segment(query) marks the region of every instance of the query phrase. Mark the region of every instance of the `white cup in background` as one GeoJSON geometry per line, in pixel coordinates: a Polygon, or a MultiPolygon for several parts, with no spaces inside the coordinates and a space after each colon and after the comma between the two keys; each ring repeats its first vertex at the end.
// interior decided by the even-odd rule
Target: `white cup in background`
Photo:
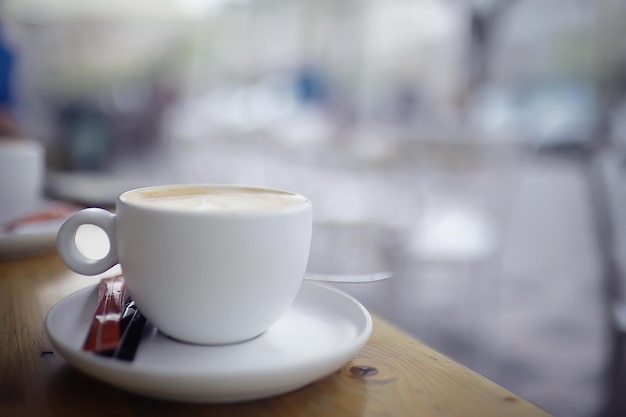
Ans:
{"type": "Polygon", "coordinates": [[[42,204],[42,195],[44,180],[44,153],[43,146],[35,140],[19,138],[13,139],[0,138],[0,224],[10,221],[33,212],[42,204]]]}

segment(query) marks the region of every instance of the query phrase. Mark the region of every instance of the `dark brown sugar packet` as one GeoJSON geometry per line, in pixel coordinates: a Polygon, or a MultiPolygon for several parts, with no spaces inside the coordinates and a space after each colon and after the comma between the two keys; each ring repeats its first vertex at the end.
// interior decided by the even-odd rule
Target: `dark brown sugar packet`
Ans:
{"type": "Polygon", "coordinates": [[[105,352],[101,353],[102,355],[129,361],[133,360],[141,339],[146,320],[137,307],[132,299],[128,298],[120,325],[121,332],[120,341],[114,351],[105,352]]]}
{"type": "Polygon", "coordinates": [[[123,276],[119,275],[114,277],[101,280],[98,289],[97,305],[87,337],[83,346],[83,350],[99,353],[116,349],[120,340],[121,332],[121,328],[120,323],[122,318],[126,293],[126,285],[123,276]]]}

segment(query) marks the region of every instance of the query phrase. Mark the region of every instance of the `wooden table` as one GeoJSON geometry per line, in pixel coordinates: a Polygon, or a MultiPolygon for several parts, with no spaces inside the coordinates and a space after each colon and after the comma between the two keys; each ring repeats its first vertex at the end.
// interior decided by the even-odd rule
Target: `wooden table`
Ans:
{"type": "Polygon", "coordinates": [[[155,400],[122,391],[94,380],[71,368],[52,348],[43,329],[44,316],[55,303],[73,291],[96,283],[98,279],[79,276],[68,270],[58,256],[53,254],[21,260],[0,261],[0,416],[95,416],[104,415],[127,416],[169,416],[174,415],[197,416],[318,416],[458,416],[471,417],[508,416],[549,416],[545,412],[459,364],[436,352],[379,318],[374,317],[374,331],[370,341],[357,357],[330,376],[295,392],[273,398],[240,404],[220,405],[185,404],[155,400]]]}

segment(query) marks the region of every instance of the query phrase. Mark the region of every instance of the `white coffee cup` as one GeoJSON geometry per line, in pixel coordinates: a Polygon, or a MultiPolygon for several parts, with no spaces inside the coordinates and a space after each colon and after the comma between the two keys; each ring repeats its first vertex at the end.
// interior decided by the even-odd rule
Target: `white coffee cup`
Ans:
{"type": "Polygon", "coordinates": [[[93,208],[82,210],[71,217],[62,225],[57,238],[58,250],[65,263],[76,272],[87,275],[99,274],[120,263],[130,293],[144,315],[163,333],[181,341],[200,344],[225,344],[245,341],[261,334],[278,321],[291,305],[301,285],[309,256],[312,224],[312,204],[307,198],[295,193],[264,188],[221,185],[170,185],[143,188],[125,192],[116,200],[116,214],[93,208]],[[76,248],[75,235],[81,224],[93,224],[103,229],[109,237],[110,250],[104,258],[97,260],[88,259],[76,248]]]}
{"type": "Polygon", "coordinates": [[[1,138],[0,143],[0,223],[7,222],[28,214],[37,209],[42,199],[44,175],[44,155],[43,146],[35,140],[20,138],[13,139],[1,138]]]}

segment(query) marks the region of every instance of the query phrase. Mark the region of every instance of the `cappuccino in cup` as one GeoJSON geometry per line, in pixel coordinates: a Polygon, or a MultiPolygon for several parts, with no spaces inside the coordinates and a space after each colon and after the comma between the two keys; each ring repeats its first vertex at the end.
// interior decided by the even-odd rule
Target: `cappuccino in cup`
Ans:
{"type": "Polygon", "coordinates": [[[263,333],[285,313],[297,295],[307,266],[312,230],[312,206],[309,199],[296,193],[265,188],[223,185],[172,185],[145,188],[125,192],[116,201],[116,215],[100,209],[85,209],[70,217],[60,229],[57,240],[59,252],[66,264],[80,274],[97,275],[120,263],[128,289],[144,316],[165,334],[181,341],[200,344],[224,344],[244,341],[263,333]],[[76,247],[75,236],[81,224],[94,224],[107,232],[111,248],[104,258],[95,261],[84,257],[76,247]]]}
{"type": "Polygon", "coordinates": [[[186,210],[193,211],[224,211],[229,212],[244,211],[269,210],[301,205],[308,200],[304,197],[297,194],[283,191],[245,187],[234,188],[230,187],[215,188],[198,186],[190,186],[167,190],[157,189],[137,190],[125,194],[123,198],[130,203],[157,209],[174,210],[182,211],[186,210]]]}

